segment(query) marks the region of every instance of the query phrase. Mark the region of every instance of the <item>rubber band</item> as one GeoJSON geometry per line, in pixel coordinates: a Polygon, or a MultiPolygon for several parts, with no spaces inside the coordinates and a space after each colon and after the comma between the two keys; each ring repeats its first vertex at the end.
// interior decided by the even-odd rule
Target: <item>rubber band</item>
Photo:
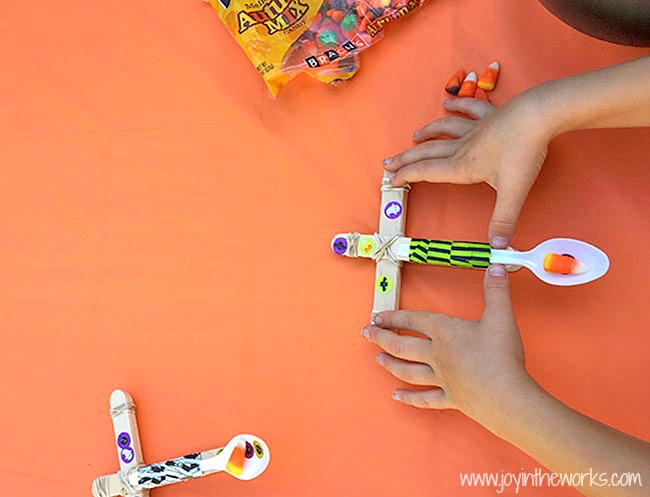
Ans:
{"type": "Polygon", "coordinates": [[[128,482],[127,477],[122,471],[118,471],[117,473],[110,475],[100,477],[94,480],[93,485],[92,492],[95,497],[113,497],[121,495],[139,494],[142,491],[135,488],[128,482]],[[121,487],[120,489],[113,489],[112,482],[116,476],[119,480],[121,487]]]}
{"type": "Polygon", "coordinates": [[[112,417],[116,417],[126,411],[127,411],[135,413],[135,405],[131,404],[131,405],[125,403],[113,408],[112,406],[110,410],[110,414],[112,417]]]}
{"type": "Polygon", "coordinates": [[[401,267],[403,261],[399,261],[396,256],[392,250],[392,246],[397,240],[403,236],[402,232],[394,235],[389,239],[384,238],[381,234],[375,233],[375,237],[380,244],[379,246],[373,255],[372,258],[376,263],[385,258],[393,262],[396,266],[401,267]]]}
{"type": "Polygon", "coordinates": [[[387,183],[382,182],[381,191],[384,192],[409,192],[411,189],[411,185],[409,184],[408,183],[402,186],[397,186],[397,187],[390,184],[390,182],[385,182],[387,183]]]}
{"type": "Polygon", "coordinates": [[[355,231],[354,233],[349,233],[348,238],[348,247],[349,257],[355,257],[353,258],[359,257],[358,250],[358,245],[361,234],[355,231]]]}

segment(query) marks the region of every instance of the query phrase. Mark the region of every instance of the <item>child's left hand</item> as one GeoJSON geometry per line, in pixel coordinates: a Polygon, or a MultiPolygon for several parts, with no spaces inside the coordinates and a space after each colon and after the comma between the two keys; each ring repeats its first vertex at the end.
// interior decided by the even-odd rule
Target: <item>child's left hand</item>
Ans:
{"type": "Polygon", "coordinates": [[[501,418],[499,408],[505,396],[519,398],[534,382],[525,371],[523,346],[511,306],[507,273],[503,267],[492,265],[486,273],[484,283],[486,310],[479,321],[469,321],[442,314],[419,311],[396,311],[379,313],[375,318],[376,326],[366,326],[363,331],[364,337],[385,350],[377,356],[377,362],[398,378],[415,385],[436,387],[431,389],[421,390],[397,389],[393,396],[397,400],[416,407],[440,409],[455,408],[492,430],[499,430],[501,418]],[[422,334],[423,338],[398,334],[391,329],[406,329],[422,334]]]}

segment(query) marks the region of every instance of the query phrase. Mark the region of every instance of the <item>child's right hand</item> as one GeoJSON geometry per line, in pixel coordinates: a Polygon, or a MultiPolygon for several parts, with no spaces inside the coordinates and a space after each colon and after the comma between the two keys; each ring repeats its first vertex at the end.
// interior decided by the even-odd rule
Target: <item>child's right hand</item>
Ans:
{"type": "Polygon", "coordinates": [[[524,95],[514,98],[499,108],[481,100],[470,98],[460,98],[443,102],[445,110],[470,115],[473,119],[450,116],[435,120],[414,133],[414,139],[418,144],[406,151],[384,161],[384,169],[396,173],[391,183],[395,186],[421,181],[466,184],[486,182],[497,191],[496,203],[488,231],[489,242],[496,248],[506,248],[513,236],[520,212],[528,193],[539,173],[546,156],[548,143],[552,137],[545,134],[540,124],[535,106],[528,103],[524,95]],[[453,139],[440,139],[447,136],[453,139]]]}

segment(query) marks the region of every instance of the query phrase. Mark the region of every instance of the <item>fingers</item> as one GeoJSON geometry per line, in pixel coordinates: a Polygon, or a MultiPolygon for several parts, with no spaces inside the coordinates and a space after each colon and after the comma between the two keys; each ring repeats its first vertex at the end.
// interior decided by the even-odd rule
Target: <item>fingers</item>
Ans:
{"type": "Polygon", "coordinates": [[[425,363],[429,354],[430,346],[430,340],[411,336],[403,336],[391,331],[380,328],[376,326],[368,326],[363,329],[362,333],[363,337],[372,343],[376,344],[391,355],[395,357],[412,361],[425,363]]]}
{"type": "Polygon", "coordinates": [[[405,382],[417,385],[440,386],[432,369],[429,365],[401,360],[384,353],[380,353],[377,357],[377,363],[383,367],[396,377],[405,382]]]}
{"type": "Polygon", "coordinates": [[[495,248],[507,248],[514,234],[518,220],[525,198],[527,192],[519,193],[497,191],[497,196],[494,210],[489,224],[488,235],[491,245],[495,248]]]}
{"type": "Polygon", "coordinates": [[[448,315],[423,311],[403,311],[387,311],[377,314],[374,319],[375,324],[380,327],[386,329],[400,329],[413,331],[432,338],[437,336],[438,332],[448,324],[450,319],[448,315]]]}
{"type": "Polygon", "coordinates": [[[434,141],[426,141],[415,146],[402,153],[396,155],[390,159],[385,161],[385,169],[394,172],[407,165],[413,163],[430,159],[444,158],[453,155],[456,149],[456,143],[452,140],[436,140],[434,141]]]}
{"type": "Polygon", "coordinates": [[[437,409],[445,409],[454,408],[442,389],[435,389],[423,391],[414,391],[399,389],[394,392],[393,397],[396,400],[408,405],[420,408],[437,409]]]}
{"type": "Polygon", "coordinates": [[[507,272],[502,265],[491,265],[485,273],[484,282],[485,306],[484,316],[493,316],[508,319],[513,318],[513,314],[511,302],[509,282],[507,272]]]}
{"type": "Polygon", "coordinates": [[[472,98],[458,98],[451,100],[447,100],[443,102],[444,109],[451,112],[460,112],[469,115],[475,119],[482,119],[497,108],[490,103],[483,100],[472,98]]]}
{"type": "Polygon", "coordinates": [[[397,170],[391,181],[392,186],[400,186],[409,183],[423,181],[435,183],[454,183],[459,182],[457,172],[450,160],[446,159],[433,159],[425,160],[406,165],[397,170]]]}
{"type": "Polygon", "coordinates": [[[474,127],[476,123],[470,120],[455,116],[446,116],[430,123],[418,130],[414,131],[413,139],[417,142],[421,142],[442,136],[446,136],[454,138],[462,137],[474,127]]]}

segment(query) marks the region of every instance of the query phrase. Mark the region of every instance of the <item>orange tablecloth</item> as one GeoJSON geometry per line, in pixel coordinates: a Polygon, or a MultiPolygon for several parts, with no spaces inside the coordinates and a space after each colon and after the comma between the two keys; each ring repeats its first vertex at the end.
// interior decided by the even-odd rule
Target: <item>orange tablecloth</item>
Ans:
{"type": "MultiPolygon", "coordinates": [[[[329,249],[330,236],[339,231],[372,232],[378,224],[380,159],[409,147],[412,130],[441,115],[442,85],[458,67],[480,70],[494,58],[503,64],[502,77],[493,99],[499,104],[538,82],[622,61],[648,53],[591,39],[562,24],[535,2],[433,0],[417,13],[389,27],[386,38],[362,57],[362,71],[347,85],[333,89],[299,77],[274,101],[268,98],[263,83],[209,6],[198,0],[6,2],[0,21],[0,386],[1,397],[0,489],[11,497],[89,495],[92,479],[118,469],[108,408],[109,393],[119,386],[135,397],[145,459],[151,462],[217,446],[239,432],[255,432],[269,443],[273,459],[265,475],[248,484],[220,475],[156,491],[156,496],[469,496],[490,495],[494,490],[460,488],[458,472],[534,470],[539,464],[456,412],[425,412],[395,403],[390,393],[401,384],[374,363],[377,350],[359,337],[371,309],[373,263],[336,257],[329,249]]],[[[568,405],[636,436],[648,439],[649,386],[650,208],[649,130],[578,131],[558,138],[525,207],[514,245],[524,249],[552,236],[570,236],[592,242],[610,254],[611,272],[591,285],[571,288],[548,287],[524,270],[512,276],[513,298],[530,368],[537,380],[568,405]]],[[[416,185],[411,193],[407,231],[416,236],[484,240],[494,196],[489,186],[416,185]]],[[[402,307],[436,310],[476,319],[482,310],[481,272],[410,266],[404,270],[402,307]]],[[[526,488],[519,495],[541,497],[578,495],[563,488],[526,488]]]]}

